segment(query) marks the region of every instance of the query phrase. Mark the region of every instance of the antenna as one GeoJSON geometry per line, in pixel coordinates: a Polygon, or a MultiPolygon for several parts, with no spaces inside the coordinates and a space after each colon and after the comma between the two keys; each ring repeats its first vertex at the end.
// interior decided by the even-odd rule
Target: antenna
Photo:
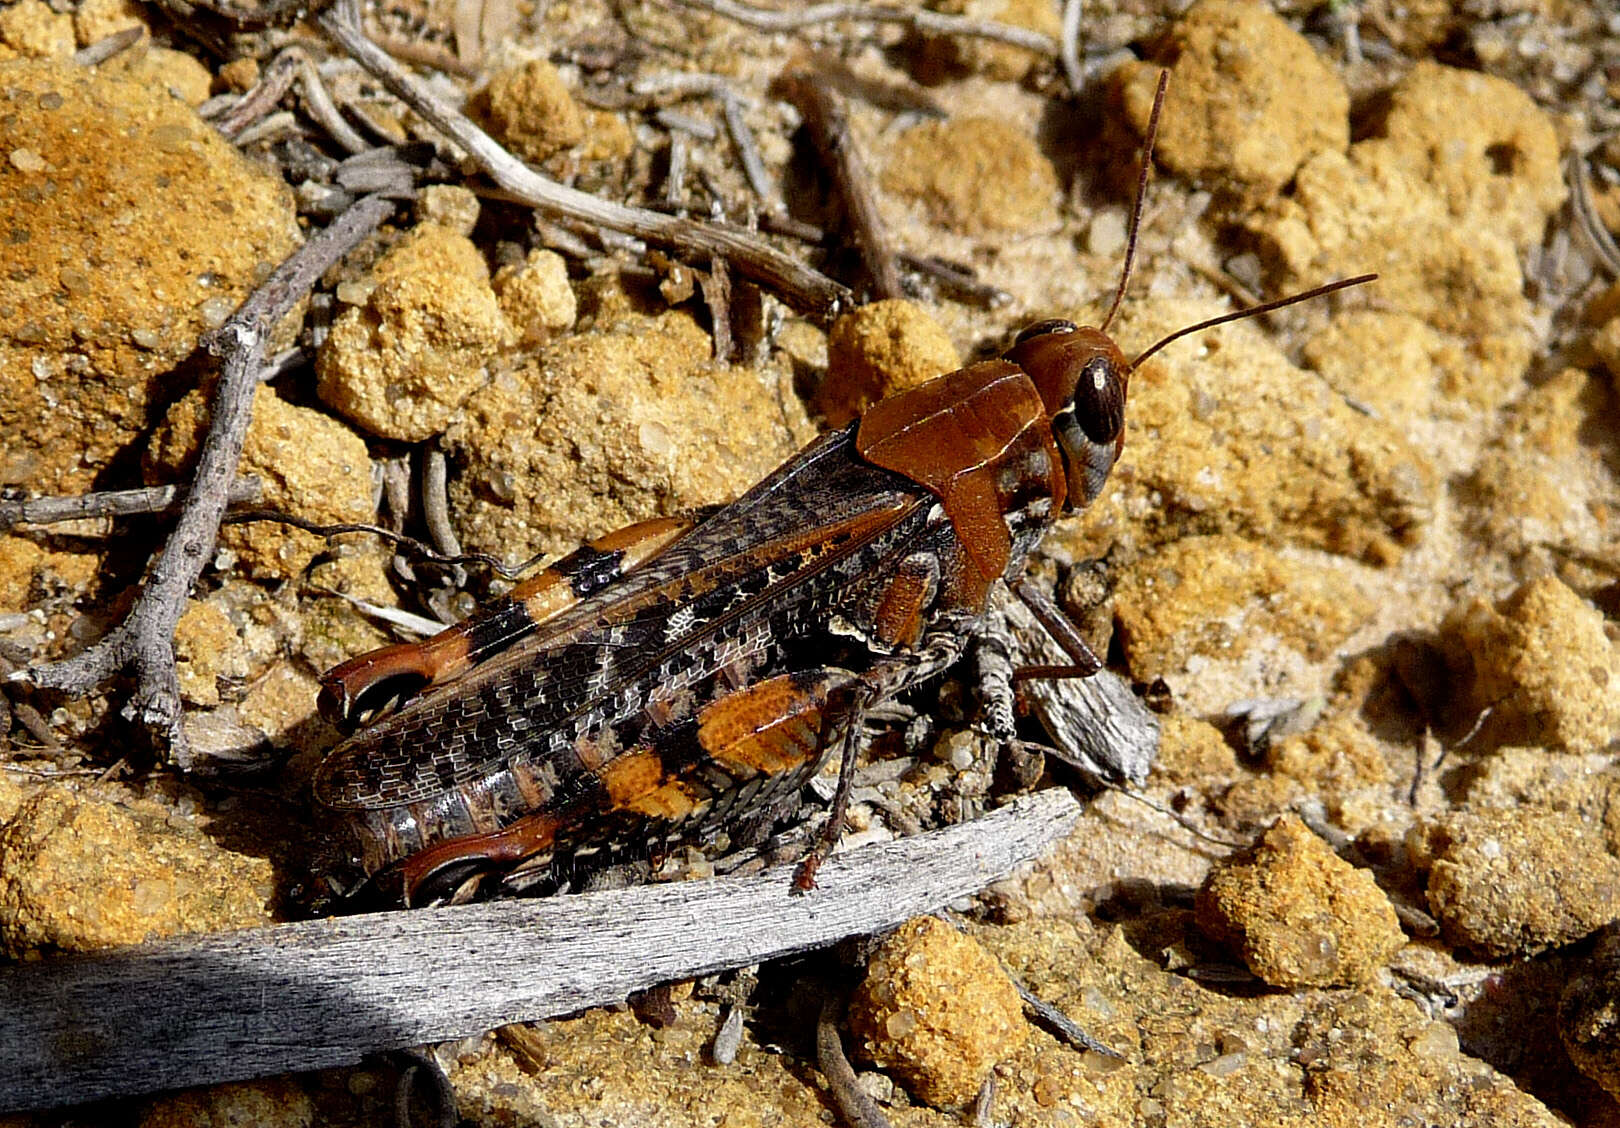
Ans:
{"type": "Polygon", "coordinates": [[[1115,295],[1098,331],[1105,332],[1121,306],[1132,270],[1141,218],[1144,209],[1145,195],[1151,175],[1152,161],[1162,108],[1167,89],[1168,71],[1161,70],[1159,76],[1147,130],[1143,154],[1128,233],[1128,238],[1124,261],[1115,295]]]}
{"type": "Polygon", "coordinates": [[[1368,283],[1378,278],[1377,273],[1369,273],[1322,285],[1303,292],[1262,304],[1227,313],[1180,329],[1163,338],[1140,354],[1131,362],[1129,367],[1133,372],[1147,359],[1166,346],[1184,336],[1226,323],[1259,315],[1347,288],[1368,283]]]}

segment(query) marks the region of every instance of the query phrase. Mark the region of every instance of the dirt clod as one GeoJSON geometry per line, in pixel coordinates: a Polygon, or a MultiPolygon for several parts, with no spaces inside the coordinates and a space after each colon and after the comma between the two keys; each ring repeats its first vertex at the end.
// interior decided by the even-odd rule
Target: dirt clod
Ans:
{"type": "Polygon", "coordinates": [[[879,948],[870,961],[867,976],[851,1001],[849,1020],[863,1057],[893,1071],[915,1097],[937,1107],[956,1107],[971,1101],[997,1061],[1017,1051],[1027,1036],[1020,997],[994,957],[975,941],[935,918],[918,918],[906,924],[879,948]]]}
{"type": "Polygon", "coordinates": [[[77,795],[63,787],[47,787],[28,799],[0,829],[0,948],[11,958],[45,950],[77,951],[132,943],[182,933],[246,927],[268,923],[273,871],[268,860],[227,852],[194,828],[172,825],[151,808],[141,810],[77,795]]]}
{"type": "Polygon", "coordinates": [[[1368,872],[1348,865],[1295,816],[1285,816],[1271,827],[1252,850],[1216,867],[1198,894],[1198,925],[1213,938],[1236,947],[1248,968],[1267,984],[1280,987],[1320,986],[1369,983],[1405,941],[1393,908],[1368,872]]]}
{"type": "Polygon", "coordinates": [[[1424,826],[1411,839],[1420,863],[1429,858],[1428,905],[1452,941],[1493,957],[1532,954],[1580,939],[1620,915],[1620,859],[1606,852],[1600,831],[1583,819],[1561,812],[1532,809],[1458,813],[1424,826]]]}
{"type": "Polygon", "coordinates": [[[874,402],[961,366],[959,356],[945,331],[924,308],[909,300],[885,300],[858,307],[835,322],[828,339],[827,376],[817,390],[814,405],[830,427],[843,426],[874,402]]]}

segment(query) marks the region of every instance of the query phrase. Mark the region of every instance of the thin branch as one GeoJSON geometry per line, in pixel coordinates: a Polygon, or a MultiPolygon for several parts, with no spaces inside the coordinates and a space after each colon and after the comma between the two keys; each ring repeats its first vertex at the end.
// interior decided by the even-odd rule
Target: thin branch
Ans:
{"type": "Polygon", "coordinates": [[[299,74],[306,107],[311,115],[337,143],[353,155],[374,148],[342,116],[314,62],[301,49],[290,48],[297,51],[300,59],[299,74]]]}
{"type": "Polygon", "coordinates": [[[282,50],[269,64],[259,82],[219,119],[215,127],[228,139],[239,143],[250,125],[277,105],[295,83],[300,84],[309,113],[341,147],[355,155],[376,147],[364,139],[344,118],[333,101],[318,70],[303,48],[294,46],[282,50]]]}
{"type": "Polygon", "coordinates": [[[505,579],[514,579],[536,563],[544,555],[533,557],[513,567],[492,555],[480,552],[445,555],[420,540],[375,524],[361,523],[322,524],[293,514],[267,509],[252,509],[226,515],[224,521],[231,524],[264,521],[280,523],[329,539],[340,535],[362,533],[376,536],[399,546],[429,562],[445,566],[476,564],[490,568],[505,579]]]}
{"type": "MultiPolygon", "coordinates": [[[[1014,299],[1011,293],[977,278],[969,268],[931,255],[921,255],[901,250],[896,256],[900,264],[906,269],[931,278],[960,300],[988,309],[998,309],[1011,304],[1014,299]]],[[[768,215],[761,216],[761,225],[764,229],[818,246],[826,246],[829,236],[822,228],[787,215],[768,215]]]]}
{"type": "Polygon", "coordinates": [[[1008,976],[1017,990],[1027,1012],[1032,1019],[1078,1050],[1094,1052],[1118,1059],[1124,1056],[1092,1036],[1081,1027],[1060,1008],[1032,992],[1014,975],[1008,970],[1008,976]]]}
{"type": "Polygon", "coordinates": [[[971,1107],[971,1120],[975,1128],[988,1128],[995,1123],[993,1116],[995,1098],[997,1091],[996,1075],[993,1071],[986,1077],[971,1107]]]}
{"type": "Polygon", "coordinates": [[[670,107],[664,107],[657,110],[654,115],[655,120],[666,128],[679,134],[689,134],[702,140],[713,141],[718,135],[718,131],[710,122],[670,107]]]}
{"type": "Polygon", "coordinates": [[[801,71],[788,71],[776,81],[780,92],[798,108],[823,162],[830,168],[835,188],[843,201],[846,220],[877,297],[887,299],[904,297],[897,265],[870,187],[870,178],[856,147],[844,109],[835,93],[817,76],[801,71]]]}
{"type": "Polygon", "coordinates": [[[731,362],[734,348],[731,326],[731,280],[725,259],[717,257],[711,261],[710,270],[699,275],[699,287],[711,315],[711,327],[715,362],[724,364],[731,362]]]}
{"type": "Polygon", "coordinates": [[[123,29],[88,45],[75,53],[73,61],[79,66],[93,66],[104,62],[139,42],[146,30],[142,25],[123,29]]]}
{"type": "MultiPolygon", "coordinates": [[[[21,524],[45,525],[83,519],[116,518],[147,514],[167,515],[180,510],[185,490],[180,486],[169,485],[117,491],[106,491],[71,497],[46,497],[17,500],[0,500],[0,532],[21,524]]],[[[233,480],[227,492],[227,505],[236,505],[259,502],[263,485],[257,477],[247,476],[233,480]]]]}
{"type": "Polygon", "coordinates": [[[373,35],[380,47],[388,53],[411,64],[441,71],[447,74],[470,80],[479,78],[481,73],[479,69],[467,66],[449,49],[428,40],[395,35],[379,28],[373,35]]]}
{"type": "Polygon", "coordinates": [[[281,52],[261,71],[259,80],[226,112],[215,123],[215,128],[226,138],[234,142],[242,132],[273,109],[291,88],[297,73],[297,62],[291,50],[281,52]]]}
{"type": "Polygon", "coordinates": [[[261,383],[270,382],[294,370],[312,363],[313,359],[311,352],[301,347],[295,346],[285,350],[270,358],[258,377],[261,383]]]}
{"type": "Polygon", "coordinates": [[[402,531],[411,511],[412,477],[409,454],[379,459],[374,465],[374,494],[373,511],[379,513],[384,512],[388,513],[388,527],[395,533],[402,531]]]}
{"type": "Polygon", "coordinates": [[[9,702],[13,717],[48,753],[56,755],[63,751],[63,745],[52,730],[48,721],[29,703],[21,701],[9,702]]]}
{"type": "Polygon", "coordinates": [[[731,97],[746,107],[751,104],[750,100],[734,91],[729,80],[719,75],[707,72],[693,72],[678,71],[654,73],[638,77],[629,84],[630,93],[641,97],[658,98],[665,96],[705,95],[720,98],[731,97]]]}
{"type": "Polygon", "coordinates": [[[378,226],[394,207],[388,200],[368,196],[285,260],[221,328],[205,337],[203,343],[224,361],[211,404],[210,423],[182,512],[128,617],[97,643],[72,658],[18,672],[37,686],[86,694],[126,667],[133,668],[139,684],[124,713],[167,741],[176,765],[189,768],[192,759],[182,731],[179,684],[174,652],[174,632],[192,585],[212,555],[239,461],[270,333],[285,314],[311,290],[318,278],[378,226]]]}
{"type": "MultiPolygon", "coordinates": [[[[447,458],[442,450],[430,449],[425,453],[421,481],[420,498],[424,523],[435,545],[444,556],[452,558],[462,556],[462,548],[449,514],[447,458]]],[[[457,589],[464,587],[467,579],[465,569],[458,562],[451,567],[451,584],[457,589]]]]}
{"type": "Polygon", "coordinates": [[[1048,57],[1057,57],[1059,44],[1050,37],[1029,29],[992,21],[976,20],[919,8],[915,9],[891,5],[852,3],[823,3],[793,11],[771,11],[730,0],[676,0],[684,7],[712,12],[759,30],[774,32],[794,31],[812,25],[840,20],[902,24],[924,32],[986,39],[1018,46],[1048,57]]]}
{"type": "Polygon", "coordinates": [[[244,129],[231,140],[239,148],[249,148],[263,142],[268,142],[302,132],[296,114],[289,110],[277,110],[244,129]]]}
{"type": "Polygon", "coordinates": [[[683,202],[685,188],[684,183],[688,163],[689,143],[685,133],[677,129],[671,129],[669,136],[669,149],[668,168],[664,185],[663,202],[672,209],[679,208],[683,202]]]}
{"type": "Polygon", "coordinates": [[[1083,10],[1083,0],[1064,0],[1062,16],[1059,59],[1072,94],[1079,95],[1084,82],[1084,72],[1081,62],[1079,42],[1083,10]]]}
{"type": "Polygon", "coordinates": [[[105,775],[105,770],[97,768],[39,768],[6,762],[0,764],[0,770],[42,779],[101,777],[105,775]]]}
{"type": "Polygon", "coordinates": [[[827,1083],[828,1091],[843,1123],[850,1128],[890,1128],[890,1123],[873,1100],[859,1085],[854,1071],[846,1055],[838,1028],[838,997],[830,994],[823,1001],[816,1028],[817,1065],[827,1083]]]}
{"type": "MultiPolygon", "coordinates": [[[[738,94],[727,79],[710,73],[673,72],[645,76],[631,82],[631,94],[653,98],[670,94],[699,94],[711,97],[719,102],[727,131],[731,137],[749,185],[769,213],[785,213],[774,182],[765,166],[753,134],[744,117],[745,110],[753,104],[751,100],[738,94]]],[[[715,137],[715,129],[699,119],[686,118],[685,122],[706,131],[703,135],[707,140],[715,137]]],[[[678,184],[680,179],[672,175],[670,180],[678,184]]],[[[672,169],[675,164],[672,138],[672,169]]],[[[666,192],[666,200],[673,199],[666,192]]]]}
{"type": "Polygon", "coordinates": [[[765,167],[752,131],[744,119],[744,102],[727,88],[723,87],[717,91],[727,129],[737,150],[746,179],[767,210],[772,211],[785,210],[777,194],[776,186],[765,167]]]}
{"type": "Polygon", "coordinates": [[[1014,300],[1013,295],[998,287],[980,280],[967,271],[934,256],[912,254],[902,251],[898,258],[909,269],[933,279],[956,298],[986,309],[994,310],[1009,306],[1014,300]]]}
{"type": "Polygon", "coordinates": [[[390,91],[471,156],[496,183],[529,206],[559,216],[621,232],[700,257],[724,256],[735,270],[777,291],[796,308],[830,318],[852,297],[845,287],[772,247],[751,232],[657,213],[604,200],[549,180],[515,158],[485,132],[418,82],[360,30],[352,0],[340,0],[317,17],[318,24],[327,34],[390,91]]]}
{"type": "Polygon", "coordinates": [[[420,496],[424,522],[440,553],[449,558],[462,556],[462,550],[450,519],[447,491],[448,479],[447,459],[442,450],[432,449],[425,454],[420,496]]]}

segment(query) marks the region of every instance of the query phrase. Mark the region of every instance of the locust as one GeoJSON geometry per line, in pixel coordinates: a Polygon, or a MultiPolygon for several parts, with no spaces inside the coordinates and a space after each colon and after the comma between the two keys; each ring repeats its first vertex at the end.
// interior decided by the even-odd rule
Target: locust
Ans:
{"type": "MultiPolygon", "coordinates": [[[[1107,332],[1126,292],[1164,87],[1153,109],[1120,281],[1100,327],[1046,319],[1024,328],[999,358],[967,366],[878,402],[854,423],[816,439],[729,505],[634,524],[587,544],[459,624],[424,642],[392,645],[338,665],[322,678],[321,711],[354,732],[317,767],[314,798],[339,824],[372,898],[408,907],[505,893],[620,858],[655,856],[677,845],[771,823],[836,752],[842,768],[826,831],[799,870],[798,885],[807,890],[842,825],[863,716],[956,663],[987,631],[988,607],[1016,595],[1063,649],[1070,662],[1021,674],[1086,677],[1102,665],[1049,597],[1025,578],[1031,556],[1055,521],[1096,501],[1124,447],[1128,380],[1145,359],[1182,335],[1371,280],[1365,275],[1188,326],[1129,359],[1107,332]]],[[[990,709],[992,737],[1011,740],[1011,709],[990,709]]]]}

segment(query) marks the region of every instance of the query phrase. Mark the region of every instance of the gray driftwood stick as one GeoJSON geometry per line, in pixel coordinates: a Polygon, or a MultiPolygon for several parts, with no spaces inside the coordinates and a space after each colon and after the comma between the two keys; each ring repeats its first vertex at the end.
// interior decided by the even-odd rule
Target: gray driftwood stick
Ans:
{"type": "Polygon", "coordinates": [[[1030,795],[977,821],[836,855],[819,871],[817,890],[796,896],[787,866],[754,877],[694,881],[583,895],[329,919],[172,940],[99,954],[58,958],[0,968],[0,1112],[57,1106],[96,1099],[355,1063],[368,1053],[469,1036],[495,1027],[619,1001],[640,988],[758,962],[883,929],[972,893],[1034,856],[1073,826],[1080,808],[1065,791],[1030,795]]]}
{"type": "MultiPolygon", "coordinates": [[[[1021,683],[1019,690],[1052,739],[1055,756],[1089,777],[1109,783],[1141,786],[1157,757],[1160,745],[1160,725],[1158,719],[1133,692],[1128,682],[1105,668],[1088,678],[1034,679],[1021,683]]],[[[1023,604],[1003,588],[992,590],[991,615],[1002,615],[1014,644],[1013,656],[1022,665],[1062,665],[1072,661],[1023,604]]]]}

